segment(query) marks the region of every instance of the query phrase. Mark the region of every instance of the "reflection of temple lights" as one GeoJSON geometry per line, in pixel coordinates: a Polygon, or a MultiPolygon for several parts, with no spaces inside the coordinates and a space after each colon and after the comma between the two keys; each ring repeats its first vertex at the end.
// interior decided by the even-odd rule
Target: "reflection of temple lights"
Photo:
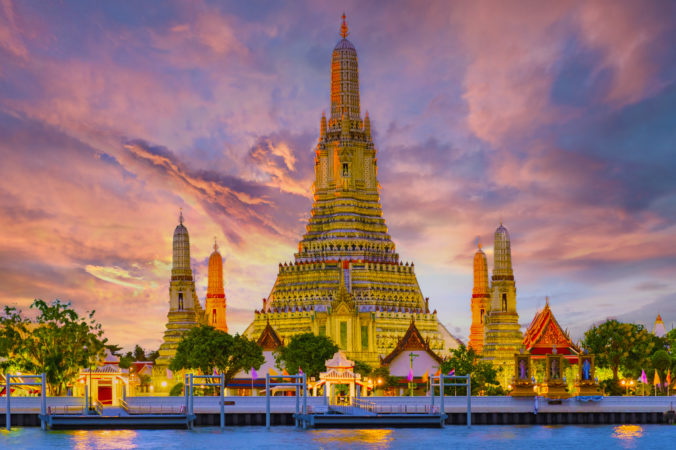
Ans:
{"type": "Polygon", "coordinates": [[[643,428],[638,425],[621,425],[614,428],[613,437],[622,440],[631,440],[635,438],[639,438],[643,436],[643,428]]]}

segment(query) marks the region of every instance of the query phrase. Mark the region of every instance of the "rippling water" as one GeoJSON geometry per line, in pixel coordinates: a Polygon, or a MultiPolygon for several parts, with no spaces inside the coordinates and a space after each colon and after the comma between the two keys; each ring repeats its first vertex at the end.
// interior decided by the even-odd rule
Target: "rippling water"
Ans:
{"type": "Polygon", "coordinates": [[[452,426],[440,429],[299,430],[292,427],[273,427],[269,432],[263,427],[233,427],[221,432],[218,428],[202,427],[191,430],[142,430],[42,431],[38,428],[19,428],[0,432],[0,447],[12,447],[24,449],[59,448],[92,449],[149,449],[238,448],[331,448],[460,448],[483,449],[568,448],[580,450],[614,448],[669,449],[676,441],[676,427],[665,425],[619,425],[615,426],[476,426],[471,428],[452,426]]]}

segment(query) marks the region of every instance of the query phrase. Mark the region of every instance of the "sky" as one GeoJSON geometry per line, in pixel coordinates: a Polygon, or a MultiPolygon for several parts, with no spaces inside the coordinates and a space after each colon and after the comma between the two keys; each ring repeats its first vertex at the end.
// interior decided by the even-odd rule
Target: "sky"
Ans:
{"type": "Polygon", "coordinates": [[[480,239],[492,265],[493,232],[501,220],[510,232],[520,321],[526,328],[547,297],[559,322],[577,341],[588,327],[611,317],[651,326],[659,312],[670,330],[676,321],[676,45],[676,2],[667,1],[472,1],[273,2],[267,1],[0,1],[0,305],[14,305],[26,310],[34,298],[68,300],[79,313],[94,310],[112,344],[158,348],[167,322],[172,235],[182,207],[191,241],[192,261],[199,297],[205,298],[208,260],[215,237],[223,253],[229,330],[243,332],[273,286],[279,262],[291,261],[311,209],[314,153],[322,111],[329,111],[330,60],[344,10],[359,60],[362,113],[369,111],[377,150],[384,216],[402,261],[414,262],[421,289],[450,331],[465,341],[469,332],[473,255],[480,239]]]}

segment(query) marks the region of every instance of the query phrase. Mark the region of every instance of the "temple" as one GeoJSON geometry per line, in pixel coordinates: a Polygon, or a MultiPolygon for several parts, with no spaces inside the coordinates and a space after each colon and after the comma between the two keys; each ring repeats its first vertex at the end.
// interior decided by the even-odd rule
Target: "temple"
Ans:
{"type": "Polygon", "coordinates": [[[468,347],[473,349],[478,353],[482,353],[484,340],[484,325],[485,317],[490,305],[490,286],[488,280],[488,272],[486,255],[481,248],[480,242],[479,247],[474,257],[474,283],[472,292],[471,305],[472,323],[470,329],[470,333],[468,347]]]}
{"type": "Polygon", "coordinates": [[[168,321],[153,373],[160,377],[165,376],[172,359],[175,355],[178,344],[182,337],[187,331],[201,323],[205,323],[205,316],[197,295],[190,260],[190,246],[188,230],[183,223],[182,211],[179,217],[179,223],[175,229],[173,237],[173,255],[170,286],[169,291],[169,306],[168,321]]]}
{"type": "Polygon", "coordinates": [[[540,359],[544,358],[546,354],[551,354],[555,348],[557,353],[562,355],[572,364],[577,364],[580,350],[572,341],[568,333],[561,328],[550,308],[549,301],[547,297],[545,306],[542,310],[537,312],[524,335],[523,342],[526,351],[531,354],[534,359],[540,359]]]}
{"type": "Polygon", "coordinates": [[[218,245],[214,242],[214,250],[210,256],[208,267],[208,285],[205,305],[206,323],[215,328],[227,333],[228,330],[226,318],[226,302],[223,281],[223,260],[221,255],[218,250],[218,245]]]}
{"type": "Polygon", "coordinates": [[[512,266],[510,237],[508,231],[501,223],[494,233],[494,259],[491,289],[490,305],[484,320],[484,339],[482,353],[484,359],[503,369],[503,380],[506,384],[506,375],[510,372],[513,362],[514,354],[518,352],[522,344],[523,337],[520,330],[519,319],[516,306],[516,288],[512,266]]]}
{"type": "Polygon", "coordinates": [[[378,163],[368,113],[362,119],[360,108],[358,60],[356,48],[347,38],[349,33],[344,15],[339,39],[333,51],[331,62],[330,117],[321,117],[319,138],[315,151],[315,180],[313,184],[314,200],[310,217],[293,262],[280,264],[277,278],[268,297],[245,332],[250,337],[257,338],[269,322],[283,339],[306,332],[331,337],[349,358],[378,365],[380,356],[389,354],[414,319],[419,330],[434,351],[442,355],[460,344],[438,320],[436,311],[430,311],[427,299],[423,296],[417,281],[413,264],[401,262],[384,220],[379,196],[380,188],[377,178],[378,163]]]}
{"type": "Polygon", "coordinates": [[[653,327],[652,334],[659,337],[664,337],[667,335],[667,331],[664,323],[660,315],[661,314],[658,314],[653,327]]]}

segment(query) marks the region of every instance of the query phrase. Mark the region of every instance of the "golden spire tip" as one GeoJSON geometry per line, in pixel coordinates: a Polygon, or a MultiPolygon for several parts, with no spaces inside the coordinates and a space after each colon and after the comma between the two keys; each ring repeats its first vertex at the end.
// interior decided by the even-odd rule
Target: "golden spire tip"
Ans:
{"type": "Polygon", "coordinates": [[[342,23],[340,31],[340,34],[344,40],[347,36],[349,34],[347,25],[346,21],[346,17],[345,13],[343,13],[342,18],[342,23]]]}

